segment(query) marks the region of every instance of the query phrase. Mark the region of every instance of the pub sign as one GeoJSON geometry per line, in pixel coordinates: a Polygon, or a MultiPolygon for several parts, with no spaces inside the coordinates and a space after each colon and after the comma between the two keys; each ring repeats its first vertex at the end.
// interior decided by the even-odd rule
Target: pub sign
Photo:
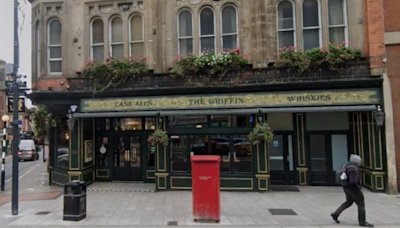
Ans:
{"type": "MultiPolygon", "coordinates": [[[[25,98],[23,97],[19,97],[18,100],[18,112],[25,112],[25,98]]],[[[12,113],[14,109],[13,106],[14,108],[14,98],[12,97],[8,97],[8,113],[12,113]]]]}

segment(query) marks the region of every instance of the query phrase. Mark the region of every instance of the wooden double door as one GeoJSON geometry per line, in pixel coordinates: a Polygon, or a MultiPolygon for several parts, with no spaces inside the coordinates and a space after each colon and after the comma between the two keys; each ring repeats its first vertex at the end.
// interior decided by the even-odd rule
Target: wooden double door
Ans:
{"type": "Polygon", "coordinates": [[[117,133],[119,134],[114,134],[110,137],[111,141],[111,147],[112,153],[111,157],[113,166],[112,171],[113,174],[112,179],[116,181],[142,181],[144,178],[145,170],[145,162],[146,156],[145,151],[147,151],[147,135],[135,133],[117,133]]]}

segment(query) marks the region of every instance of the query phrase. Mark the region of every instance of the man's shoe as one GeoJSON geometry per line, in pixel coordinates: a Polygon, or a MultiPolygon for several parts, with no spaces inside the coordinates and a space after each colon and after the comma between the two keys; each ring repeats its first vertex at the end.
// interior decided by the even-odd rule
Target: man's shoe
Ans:
{"type": "Polygon", "coordinates": [[[332,212],[331,216],[333,220],[337,223],[340,223],[338,219],[338,215],[337,215],[333,213],[332,212]]]}
{"type": "Polygon", "coordinates": [[[367,222],[364,222],[360,224],[360,227],[373,227],[375,226],[367,222]]]}

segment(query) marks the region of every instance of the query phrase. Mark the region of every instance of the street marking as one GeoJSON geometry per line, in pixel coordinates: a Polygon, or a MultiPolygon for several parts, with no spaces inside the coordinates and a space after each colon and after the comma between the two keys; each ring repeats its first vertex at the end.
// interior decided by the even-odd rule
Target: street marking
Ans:
{"type": "MultiPolygon", "coordinates": [[[[37,167],[43,164],[44,163],[39,163],[37,164],[33,167],[30,169],[26,171],[21,175],[19,176],[19,180],[20,180],[29,173],[37,167]]],[[[12,177],[8,179],[4,182],[6,183],[10,182],[12,179],[12,177]]]]}

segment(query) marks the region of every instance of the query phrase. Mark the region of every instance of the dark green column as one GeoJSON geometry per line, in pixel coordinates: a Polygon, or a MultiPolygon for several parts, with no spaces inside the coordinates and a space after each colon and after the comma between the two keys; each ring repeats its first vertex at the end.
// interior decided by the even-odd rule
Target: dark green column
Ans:
{"type": "Polygon", "coordinates": [[[384,145],[382,142],[383,137],[381,128],[377,127],[372,112],[356,112],[352,114],[352,133],[353,143],[352,148],[354,148],[353,153],[360,155],[362,158],[363,164],[361,168],[361,180],[364,186],[373,191],[385,191],[385,179],[386,173],[384,167],[384,145]]]}
{"type": "MultiPolygon", "coordinates": [[[[156,186],[156,190],[158,191],[163,190],[167,190],[169,187],[169,183],[168,179],[169,173],[169,161],[168,150],[168,146],[161,145],[157,145],[156,148],[156,152],[155,156],[156,162],[155,166],[156,186]]],[[[166,117],[158,117],[157,120],[157,129],[160,129],[165,130],[166,128],[166,117]]]]}
{"type": "MultiPolygon", "coordinates": [[[[255,177],[257,182],[258,190],[261,191],[266,191],[270,190],[270,166],[269,147],[269,143],[265,142],[262,142],[255,145],[255,152],[256,150],[255,157],[255,165],[256,163],[255,170],[256,172],[255,177]]],[[[265,122],[266,121],[265,114],[261,114],[256,117],[257,123],[261,124],[265,122]]]]}
{"type": "Polygon", "coordinates": [[[305,114],[303,113],[295,113],[294,116],[294,126],[295,144],[294,142],[295,147],[294,156],[298,158],[296,159],[297,163],[296,166],[297,173],[296,182],[300,185],[308,185],[308,170],[309,172],[306,151],[306,138],[305,131],[306,133],[305,124],[305,114]]]}

